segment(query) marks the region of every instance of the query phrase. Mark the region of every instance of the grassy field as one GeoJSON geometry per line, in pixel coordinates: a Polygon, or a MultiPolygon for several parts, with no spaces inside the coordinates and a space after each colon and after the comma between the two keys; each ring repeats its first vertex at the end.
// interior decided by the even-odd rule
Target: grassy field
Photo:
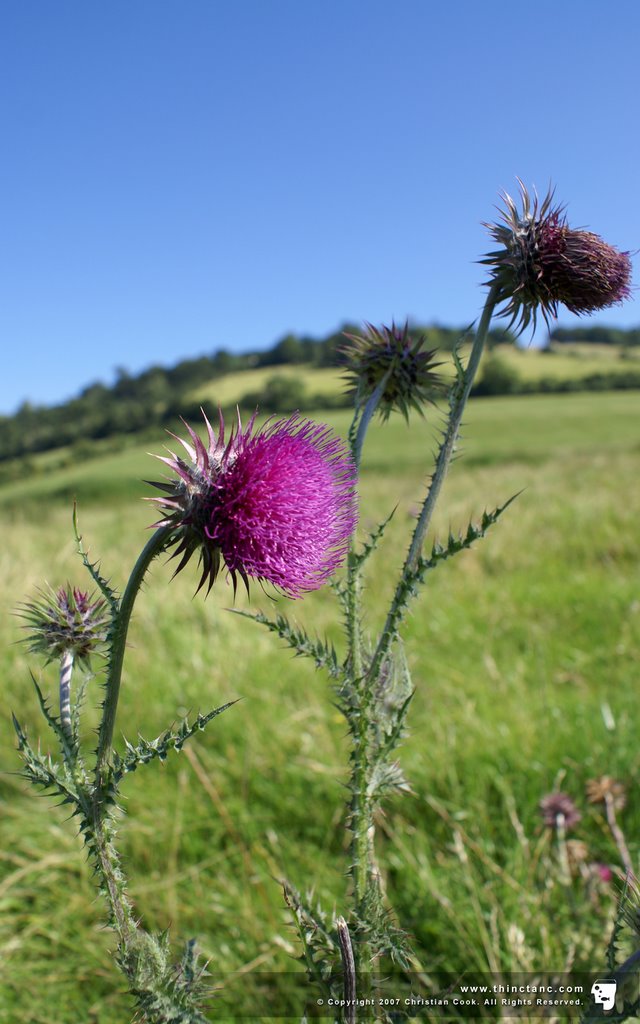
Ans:
{"type": "MultiPolygon", "coordinates": [[[[417,691],[401,759],[414,794],[393,800],[379,823],[379,855],[388,897],[426,970],[557,971],[574,967],[601,973],[617,887],[600,881],[595,864],[619,866],[619,856],[599,808],[585,803],[585,781],[607,773],[626,783],[630,801],[620,816],[636,865],[640,848],[638,701],[640,618],[637,569],[640,508],[640,405],[637,394],[624,392],[476,400],[468,409],[462,453],[446,486],[435,530],[465,529],[468,518],[523,492],[483,543],[433,574],[407,625],[407,653],[417,691]],[[584,816],[572,834],[575,871],[571,882],[564,876],[554,841],[541,827],[537,802],[556,785],[574,796],[584,816]]],[[[215,972],[242,972],[233,997],[222,990],[210,1019],[227,1020],[240,990],[248,1018],[301,1019],[286,978],[299,952],[277,880],[285,876],[301,890],[312,888],[327,910],[343,908],[347,854],[343,842],[345,755],[344,725],[333,707],[327,682],[248,622],[230,614],[232,591],[222,580],[206,601],[193,597],[195,569],[170,583],[170,569],[159,563],[135,611],[117,733],[152,737],[182,714],[243,698],[190,747],[163,766],[141,770],[128,781],[121,837],[137,909],[150,927],[171,927],[174,938],[196,935],[215,972]]],[[[53,696],[56,673],[39,669],[16,642],[20,624],[10,613],[44,578],[52,584],[82,578],[71,532],[71,500],[77,495],[84,538],[115,584],[122,585],[152,522],[141,480],[159,472],[143,448],[134,447],[0,488],[4,541],[0,549],[4,710],[0,720],[0,1024],[126,1024],[130,1005],[110,956],[112,937],[103,928],[82,848],[64,811],[30,791],[17,776],[10,709],[47,745],[29,678],[30,666],[53,696]]],[[[437,414],[431,420],[374,425],[367,444],[361,483],[361,533],[399,505],[383,545],[371,567],[370,624],[380,625],[432,461],[437,414]]],[[[325,590],[296,603],[277,601],[290,616],[341,643],[331,591],[325,590]]],[[[272,600],[255,587],[250,600],[239,594],[236,606],[274,610],[272,600]]],[[[338,413],[322,417],[346,434],[349,416],[338,413]]]]}

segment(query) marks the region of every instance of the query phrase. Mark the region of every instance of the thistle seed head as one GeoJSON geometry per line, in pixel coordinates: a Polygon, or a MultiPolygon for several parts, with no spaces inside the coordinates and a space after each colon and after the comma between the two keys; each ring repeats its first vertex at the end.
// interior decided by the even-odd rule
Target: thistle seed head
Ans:
{"type": "Polygon", "coordinates": [[[321,587],[346,557],[348,542],[357,520],[355,467],[344,442],[327,427],[294,415],[254,430],[255,415],[244,429],[239,418],[227,441],[222,413],[217,434],[203,412],[207,435],[206,444],[187,423],[190,442],[176,437],[187,455],[158,456],[178,479],[153,483],[163,494],[153,499],[164,516],[154,527],[174,527],[172,557],[179,557],[176,575],[196,553],[200,560],[201,574],[198,590],[206,584],[209,591],[224,563],[236,587],[238,575],[248,588],[248,578],[270,582],[291,598],[321,587]]]}
{"type": "Polygon", "coordinates": [[[631,295],[631,263],[629,253],[620,251],[592,232],[568,227],[563,206],[553,206],[553,190],[540,202],[535,192],[532,200],[520,179],[521,210],[509,194],[502,194],[506,209],[500,211],[501,223],[484,225],[501,247],[479,261],[492,269],[488,285],[497,285],[497,304],[504,304],[501,315],[510,317],[509,327],[515,326],[519,334],[531,323],[535,329],[537,313],[541,312],[546,323],[557,316],[558,306],[562,303],[571,313],[588,314],[622,302],[631,295]]]}
{"type": "Polygon", "coordinates": [[[605,775],[598,778],[587,781],[586,786],[586,792],[588,801],[593,804],[603,803],[611,805],[615,810],[619,810],[623,809],[626,803],[626,793],[624,785],[610,776],[605,775]]]}
{"type": "Polygon", "coordinates": [[[341,354],[345,360],[345,374],[350,389],[359,401],[366,402],[384,378],[388,375],[378,407],[379,414],[386,420],[393,409],[400,411],[407,420],[411,407],[423,415],[423,407],[434,400],[435,394],[442,386],[442,379],[435,369],[442,364],[436,361],[437,350],[422,350],[426,340],[423,336],[414,341],[410,336],[408,322],[401,328],[392,323],[391,327],[376,328],[367,323],[365,335],[344,334],[350,343],[341,347],[341,354]]]}

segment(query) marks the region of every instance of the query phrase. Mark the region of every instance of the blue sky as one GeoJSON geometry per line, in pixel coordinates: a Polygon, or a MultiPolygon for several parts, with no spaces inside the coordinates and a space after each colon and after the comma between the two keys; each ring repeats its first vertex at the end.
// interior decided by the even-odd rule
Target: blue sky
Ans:
{"type": "MultiPolygon", "coordinates": [[[[23,400],[47,404],[63,400],[93,380],[111,381],[117,365],[133,371],[226,347],[232,350],[267,347],[289,330],[319,336],[350,320],[468,323],[477,315],[483,299],[483,270],[474,261],[491,246],[481,222],[493,218],[500,188],[514,189],[516,174],[543,192],[552,180],[574,226],[587,226],[623,250],[640,248],[640,215],[637,201],[640,4],[635,0],[540,0],[534,5],[508,0],[466,0],[437,4],[424,0],[183,0],[110,0],[109,4],[6,0],[0,16],[1,245],[0,250],[0,413],[12,412],[23,400]]],[[[592,321],[629,326],[640,324],[638,295],[592,321]]]]}

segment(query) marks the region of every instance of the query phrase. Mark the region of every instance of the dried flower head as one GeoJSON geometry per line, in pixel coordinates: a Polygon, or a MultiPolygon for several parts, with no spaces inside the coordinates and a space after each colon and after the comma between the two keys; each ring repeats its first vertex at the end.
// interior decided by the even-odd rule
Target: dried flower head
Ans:
{"type": "Polygon", "coordinates": [[[387,378],[378,408],[383,419],[387,418],[392,410],[397,409],[408,419],[409,409],[413,408],[422,414],[422,406],[433,401],[435,392],[442,386],[442,379],[435,371],[441,363],[435,361],[436,350],[422,350],[425,343],[424,336],[412,341],[407,323],[401,328],[392,323],[391,328],[384,326],[378,329],[367,323],[365,336],[345,334],[351,343],[342,347],[340,351],[345,361],[345,371],[350,389],[359,399],[366,402],[386,376],[387,378]]]}
{"type": "Polygon", "coordinates": [[[51,587],[40,590],[38,599],[20,606],[19,613],[27,622],[28,635],[24,639],[31,653],[37,653],[45,656],[47,662],[59,659],[68,654],[88,666],[91,653],[97,651],[105,641],[110,621],[106,602],[67,584],[55,591],[51,587]]]}
{"type": "Polygon", "coordinates": [[[593,804],[601,803],[610,804],[615,810],[619,810],[623,809],[626,803],[626,792],[623,784],[609,776],[605,775],[598,778],[587,781],[586,786],[586,792],[588,801],[593,804]]]}
{"type": "Polygon", "coordinates": [[[630,296],[631,264],[628,252],[621,252],[590,231],[572,229],[567,224],[563,207],[553,205],[553,191],[549,192],[541,203],[535,193],[532,201],[523,183],[518,178],[521,194],[522,210],[506,192],[502,195],[506,208],[501,214],[502,223],[485,225],[502,248],[487,255],[481,262],[491,267],[490,285],[498,285],[497,303],[506,303],[500,315],[511,317],[509,326],[516,325],[520,333],[531,323],[535,328],[537,310],[541,311],[546,323],[557,316],[558,305],[563,304],[571,313],[588,314],[621,302],[630,296]]]}
{"type": "Polygon", "coordinates": [[[570,796],[562,792],[553,792],[543,797],[538,805],[545,826],[554,829],[561,827],[567,830],[581,820],[581,815],[570,796]]]}
{"type": "Polygon", "coordinates": [[[222,414],[217,436],[203,412],[208,438],[206,446],[187,423],[190,442],[177,438],[188,458],[170,452],[170,457],[158,456],[178,477],[170,482],[154,483],[164,494],[154,499],[164,514],[155,527],[175,526],[173,557],[180,557],[177,574],[197,551],[202,571],[198,589],[207,583],[210,590],[224,562],[236,587],[238,575],[248,587],[248,577],[269,582],[293,598],[319,587],[332,575],[346,555],[348,541],[357,521],[354,465],[343,441],[328,428],[295,415],[254,430],[255,415],[244,429],[239,419],[226,442],[222,414]]]}

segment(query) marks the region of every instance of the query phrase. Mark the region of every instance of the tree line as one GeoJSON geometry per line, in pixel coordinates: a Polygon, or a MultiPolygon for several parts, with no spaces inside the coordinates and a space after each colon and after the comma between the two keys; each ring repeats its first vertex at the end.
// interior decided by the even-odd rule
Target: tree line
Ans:
{"type": "MultiPolygon", "coordinates": [[[[0,462],[66,446],[136,433],[144,429],[173,422],[180,416],[191,416],[199,410],[190,396],[194,388],[239,371],[263,367],[274,367],[275,376],[268,382],[264,402],[261,395],[249,394],[244,398],[247,408],[258,403],[267,412],[318,407],[317,396],[300,393],[296,403],[296,383],[288,378],[288,388],[277,377],[277,368],[286,365],[304,365],[316,367],[340,366],[340,349],[345,343],[345,333],[362,333],[362,326],[346,323],[340,330],[320,339],[288,333],[267,350],[235,353],[220,349],[211,354],[182,360],[171,367],[153,366],[139,374],[130,374],[124,367],[116,368],[116,380],[111,386],[98,381],[90,384],[71,400],[55,406],[38,406],[25,401],[14,415],[0,417],[0,462]]],[[[426,347],[451,351],[464,332],[458,329],[432,325],[425,327],[413,326],[410,331],[413,340],[424,334],[426,347]]],[[[497,329],[490,332],[489,345],[513,344],[515,339],[509,331],[497,329]]],[[[342,394],[331,398],[323,397],[320,404],[324,407],[346,405],[349,400],[342,394]]]]}
{"type": "MultiPolygon", "coordinates": [[[[115,382],[110,385],[99,382],[91,383],[72,399],[57,406],[37,406],[25,401],[14,415],[0,417],[0,462],[49,450],[127,435],[174,422],[180,416],[197,416],[198,406],[191,397],[194,388],[239,371],[273,366],[274,372],[260,392],[245,394],[242,404],[248,409],[259,405],[266,412],[285,412],[295,408],[302,410],[346,406],[350,400],[347,395],[319,396],[308,393],[300,381],[278,373],[278,367],[294,365],[321,367],[339,366],[346,333],[362,334],[362,326],[345,323],[340,330],[321,338],[288,333],[267,350],[232,353],[222,347],[211,354],[181,360],[171,367],[153,366],[138,374],[131,374],[124,368],[117,368],[115,382]]],[[[498,361],[486,367],[485,375],[476,388],[476,394],[501,394],[529,390],[559,390],[594,388],[638,387],[637,372],[599,374],[588,380],[567,382],[548,381],[532,383],[517,380],[512,371],[498,361]]],[[[640,328],[627,330],[597,326],[578,326],[569,328],[555,327],[550,334],[550,341],[559,344],[573,342],[614,345],[629,348],[640,344],[640,328]]],[[[450,352],[468,331],[439,325],[415,326],[409,330],[412,341],[424,335],[426,348],[450,352]]],[[[489,349],[516,343],[514,335],[508,330],[496,328],[489,332],[489,349]]]]}

